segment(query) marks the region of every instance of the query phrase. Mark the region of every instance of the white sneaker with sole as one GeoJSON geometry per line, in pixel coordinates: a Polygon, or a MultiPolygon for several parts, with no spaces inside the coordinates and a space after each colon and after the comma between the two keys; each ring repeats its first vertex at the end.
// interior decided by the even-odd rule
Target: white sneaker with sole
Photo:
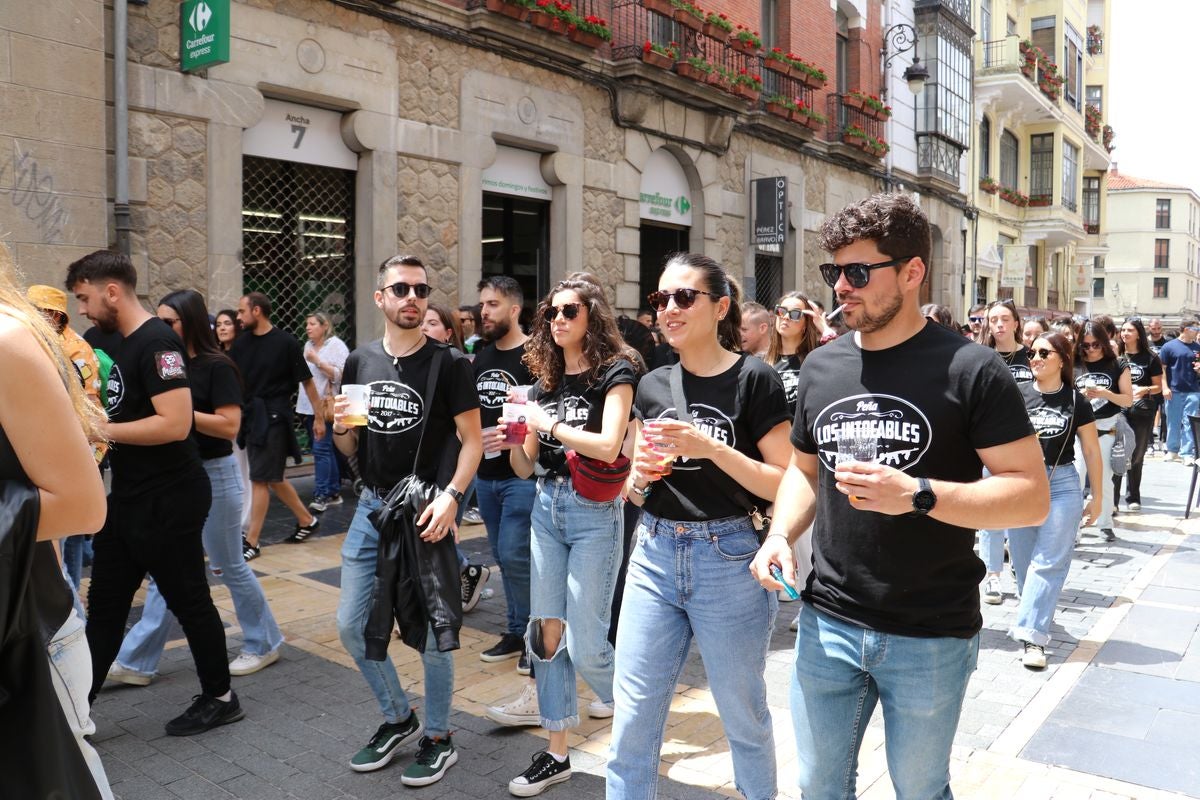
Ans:
{"type": "Polygon", "coordinates": [[[983,601],[988,604],[995,605],[1001,604],[1003,600],[1003,595],[999,576],[993,575],[986,578],[983,585],[983,601]]]}
{"type": "Polygon", "coordinates": [[[263,655],[256,655],[245,653],[240,654],[229,664],[229,671],[231,676],[245,676],[255,673],[276,662],[279,658],[279,651],[277,649],[263,655]]]}
{"type": "Polygon", "coordinates": [[[107,674],[107,680],[134,686],[147,686],[152,682],[153,676],[138,672],[124,667],[118,663],[114,661],[107,674]]]}
{"type": "Polygon", "coordinates": [[[587,707],[587,714],[590,718],[597,719],[605,719],[614,717],[614,708],[613,704],[604,703],[598,699],[591,701],[587,707]]]}
{"type": "Polygon", "coordinates": [[[1044,646],[1034,644],[1030,642],[1023,642],[1024,650],[1022,658],[1022,664],[1027,668],[1038,670],[1046,668],[1047,661],[1044,646]]]}
{"type": "Polygon", "coordinates": [[[1138,502],[1130,502],[1128,505],[1128,510],[1131,512],[1140,512],[1141,508],[1141,504],[1138,502]]]}
{"type": "Polygon", "coordinates": [[[485,715],[493,721],[501,725],[514,727],[523,726],[539,726],[541,722],[536,688],[533,682],[527,682],[518,697],[505,704],[488,708],[485,715]]]}

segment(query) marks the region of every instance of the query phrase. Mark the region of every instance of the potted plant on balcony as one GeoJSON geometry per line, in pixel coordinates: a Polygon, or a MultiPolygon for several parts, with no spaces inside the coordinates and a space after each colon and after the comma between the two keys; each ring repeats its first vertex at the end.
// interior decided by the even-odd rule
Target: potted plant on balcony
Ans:
{"type": "Polygon", "coordinates": [[[763,87],[761,76],[741,68],[734,77],[732,87],[733,93],[753,103],[758,100],[763,87]]]}
{"type": "Polygon", "coordinates": [[[659,68],[670,70],[678,58],[678,44],[674,42],[664,46],[647,40],[643,46],[642,60],[646,63],[659,68]]]}
{"type": "Polygon", "coordinates": [[[805,103],[800,98],[796,98],[794,102],[795,107],[792,113],[792,119],[810,129],[816,131],[827,121],[826,117],[805,103]]]}
{"type": "Polygon", "coordinates": [[[795,107],[795,103],[789,98],[781,94],[773,94],[765,97],[765,108],[768,113],[787,119],[791,119],[791,114],[795,107]]]}
{"type": "Polygon", "coordinates": [[[988,194],[995,195],[1000,188],[998,183],[992,178],[988,176],[985,176],[979,179],[979,186],[980,190],[988,194]]]}
{"type": "Polygon", "coordinates": [[[765,68],[785,76],[791,75],[791,61],[780,47],[775,47],[766,53],[763,64],[765,68]]]}
{"type": "Polygon", "coordinates": [[[486,0],[486,7],[488,11],[506,16],[519,21],[525,21],[529,15],[531,8],[533,5],[533,0],[486,0]]]}
{"type": "Polygon", "coordinates": [[[1059,98],[1064,80],[1058,73],[1055,63],[1048,61],[1039,64],[1038,85],[1043,94],[1051,100],[1057,102],[1059,98]]]}
{"type": "Polygon", "coordinates": [[[733,30],[733,24],[725,13],[709,12],[706,17],[703,32],[706,35],[723,43],[727,42],[730,34],[733,30]]]}
{"type": "Polygon", "coordinates": [[[755,55],[762,49],[762,41],[758,33],[750,30],[738,24],[736,33],[729,43],[735,49],[747,55],[755,55]]]}
{"type": "Polygon", "coordinates": [[[611,41],[612,33],[605,19],[592,15],[581,17],[572,13],[567,25],[567,36],[572,41],[595,50],[606,42],[611,41]]]}
{"type": "Polygon", "coordinates": [[[716,68],[704,58],[697,56],[688,56],[683,60],[677,61],[674,66],[676,72],[682,77],[691,79],[700,82],[707,82],[707,78],[716,68]]]}
{"type": "Polygon", "coordinates": [[[997,193],[1003,200],[1019,207],[1024,207],[1030,205],[1030,200],[1028,196],[1015,189],[1001,186],[997,193]]]}
{"type": "Polygon", "coordinates": [[[882,158],[890,151],[890,147],[882,138],[873,138],[868,142],[869,146],[869,152],[873,153],[878,158],[882,158]]]}
{"type": "Polygon", "coordinates": [[[1115,132],[1111,125],[1105,125],[1102,134],[1102,142],[1107,152],[1111,153],[1114,148],[1113,142],[1115,137],[1115,132]]]}
{"type": "Polygon", "coordinates": [[[535,4],[529,17],[529,23],[554,33],[565,34],[568,22],[568,17],[573,15],[570,3],[559,0],[536,0],[535,4]]]}
{"type": "Polygon", "coordinates": [[[669,18],[673,17],[674,7],[671,0],[642,0],[643,7],[651,11],[669,18]]]}
{"type": "Polygon", "coordinates": [[[871,139],[864,129],[857,125],[851,124],[843,131],[842,138],[843,143],[852,147],[865,150],[870,146],[871,139]]]}
{"type": "Polygon", "coordinates": [[[705,12],[697,6],[687,0],[671,0],[674,9],[672,16],[675,21],[697,32],[702,31],[705,18],[705,12]]]}
{"type": "Polygon", "coordinates": [[[707,77],[707,81],[710,85],[727,92],[732,91],[733,71],[719,65],[713,65],[714,69],[707,77]]]}
{"type": "Polygon", "coordinates": [[[1093,105],[1089,104],[1085,106],[1085,129],[1090,138],[1094,141],[1099,142],[1103,122],[1100,110],[1093,105]]]}
{"type": "Polygon", "coordinates": [[[842,105],[848,108],[857,109],[863,109],[865,94],[856,89],[842,96],[842,105]]]}
{"type": "Polygon", "coordinates": [[[818,89],[824,86],[827,80],[826,73],[811,63],[799,58],[793,54],[788,54],[791,62],[791,75],[799,80],[809,88],[818,89]]]}
{"type": "Polygon", "coordinates": [[[1039,63],[1045,60],[1044,53],[1028,39],[1019,42],[1019,51],[1022,58],[1021,71],[1026,77],[1032,79],[1039,63]]]}
{"type": "Polygon", "coordinates": [[[870,115],[879,120],[885,120],[892,115],[891,108],[885,104],[878,96],[868,94],[861,92],[855,92],[861,101],[861,107],[864,113],[870,115]]]}
{"type": "Polygon", "coordinates": [[[1103,53],[1103,34],[1099,25],[1090,25],[1087,29],[1087,52],[1091,55],[1097,55],[1103,53]]]}
{"type": "Polygon", "coordinates": [[[1030,195],[1027,202],[1030,207],[1049,207],[1052,203],[1052,195],[1048,194],[1038,194],[1034,195],[1030,195]]]}

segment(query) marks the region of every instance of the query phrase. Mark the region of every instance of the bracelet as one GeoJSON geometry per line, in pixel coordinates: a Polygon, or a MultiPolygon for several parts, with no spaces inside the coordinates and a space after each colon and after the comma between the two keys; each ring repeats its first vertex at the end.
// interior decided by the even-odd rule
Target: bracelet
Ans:
{"type": "Polygon", "coordinates": [[[764,543],[767,538],[775,537],[784,538],[786,542],[790,545],[791,543],[786,534],[778,532],[770,532],[764,538],[764,543]]]}
{"type": "Polygon", "coordinates": [[[341,432],[334,430],[333,432],[335,436],[341,436],[350,434],[353,430],[351,428],[347,428],[341,432]]]}
{"type": "Polygon", "coordinates": [[[548,431],[550,436],[557,439],[554,432],[556,427],[562,421],[556,420],[550,427],[548,431]]]}
{"type": "Polygon", "coordinates": [[[653,483],[649,483],[643,487],[632,486],[630,491],[644,498],[648,498],[652,488],[653,483]]]}

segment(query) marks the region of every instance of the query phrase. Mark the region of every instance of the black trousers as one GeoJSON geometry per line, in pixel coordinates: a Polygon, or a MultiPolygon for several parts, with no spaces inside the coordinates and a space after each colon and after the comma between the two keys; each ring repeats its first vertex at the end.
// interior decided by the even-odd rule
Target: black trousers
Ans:
{"type": "Polygon", "coordinates": [[[119,650],[134,596],[147,573],[153,578],[169,609],[178,620],[188,641],[203,693],[215,698],[229,691],[230,684],[224,628],[211,597],[203,563],[202,529],[211,504],[211,487],[206,473],[201,469],[169,487],[132,498],[109,497],[106,527],[94,538],[94,559],[88,598],[87,637],[93,665],[92,699],[98,693],[119,650]]]}
{"type": "Polygon", "coordinates": [[[1141,503],[1140,488],[1144,458],[1150,444],[1154,429],[1155,415],[1127,415],[1126,419],[1135,433],[1135,446],[1130,458],[1126,476],[1113,475],[1114,504],[1121,502],[1122,477],[1128,477],[1126,503],[1141,503]]]}

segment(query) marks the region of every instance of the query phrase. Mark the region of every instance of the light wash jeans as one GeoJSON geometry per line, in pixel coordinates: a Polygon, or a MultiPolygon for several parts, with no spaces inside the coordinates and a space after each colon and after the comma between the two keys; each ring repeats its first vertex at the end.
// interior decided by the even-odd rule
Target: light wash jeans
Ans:
{"type": "MultiPolygon", "coordinates": [[[[212,486],[212,502],[202,532],[203,543],[210,569],[228,587],[243,637],[242,653],[261,656],[278,648],[283,641],[283,636],[274,618],[258,579],[245,561],[242,552],[240,518],[244,499],[242,482],[235,455],[204,460],[203,464],[212,486]]],[[[155,582],[150,579],[141,619],[124,637],[117,659],[118,664],[128,670],[146,675],[154,675],[170,633],[170,614],[155,582]]]]}
{"type": "Polygon", "coordinates": [[[1006,536],[1009,532],[1005,529],[993,530],[980,529],[979,534],[979,556],[985,565],[987,573],[994,573],[999,574],[1003,568],[1004,545],[1006,536]]]}
{"type": "Polygon", "coordinates": [[[791,691],[791,704],[799,764],[799,784],[804,800],[854,800],[859,749],[876,704],[882,705],[887,763],[897,800],[951,800],[949,761],[968,681],[977,664],[979,635],[966,639],[947,637],[910,637],[869,630],[828,616],[805,602],[800,616],[791,691]]]}
{"type": "Polygon", "coordinates": [[[537,490],[535,480],[515,478],[500,480],[476,479],[476,493],[479,510],[484,522],[493,555],[501,570],[501,578],[506,600],[506,629],[509,634],[523,636],[529,621],[530,607],[531,557],[530,553],[531,515],[537,490]]]}
{"type": "Polygon", "coordinates": [[[1178,454],[1184,457],[1194,457],[1196,453],[1196,444],[1193,440],[1192,430],[1187,417],[1200,414],[1200,393],[1192,392],[1173,392],[1171,398],[1165,401],[1165,406],[1167,425],[1166,448],[1168,452],[1178,454]]]}
{"type": "MultiPolygon", "coordinates": [[[[379,533],[370,522],[369,515],[383,504],[370,489],[364,489],[342,547],[341,585],[336,618],[341,642],[355,662],[377,700],[386,721],[394,724],[406,720],[413,709],[400,683],[395,667],[390,659],[378,661],[365,659],[364,629],[370,612],[377,559],[379,533]]],[[[424,725],[427,736],[440,738],[449,734],[449,719],[454,680],[453,652],[439,652],[431,627],[422,656],[426,699],[424,725]]]]}
{"type": "Polygon", "coordinates": [[[1083,497],[1074,463],[1068,463],[1057,467],[1050,479],[1050,510],[1047,519],[1039,526],[1017,528],[1009,531],[1011,555],[1019,589],[1020,601],[1016,621],[1008,633],[1014,639],[1044,646],[1050,641],[1049,628],[1054,616],[1057,601],[1069,571],[1076,533],[1083,509],[1083,497]]]}
{"type": "Polygon", "coordinates": [[[73,734],[102,797],[111,800],[113,796],[100,756],[84,737],[95,733],[96,727],[90,716],[89,693],[92,681],[91,657],[85,633],[85,625],[80,615],[74,609],[48,645],[52,681],[65,719],[73,734]]]}
{"type": "Polygon", "coordinates": [[[309,439],[314,462],[314,497],[322,497],[341,496],[341,479],[332,437],[332,431],[328,429],[323,439],[315,439],[313,431],[314,415],[300,415],[309,439]]]}
{"type": "MultiPolygon", "coordinates": [[[[1094,485],[1090,487],[1093,492],[1103,490],[1100,518],[1093,524],[1098,528],[1112,528],[1114,508],[1113,474],[1111,456],[1111,452],[1115,442],[1115,434],[1110,432],[1117,423],[1118,417],[1096,420],[1102,466],[1102,476],[1099,487],[1094,485]]],[[[1087,479],[1087,470],[1082,447],[1077,440],[1075,446],[1076,451],[1074,465],[1078,480],[1081,491],[1087,479]]]]}
{"type": "Polygon", "coordinates": [[[772,723],[767,703],[764,673],[771,629],[779,607],[776,593],[764,590],[747,568],[760,543],[748,517],[740,516],[704,522],[667,521],[644,512],[628,568],[616,649],[615,712],[606,786],[608,800],[648,800],[655,797],[663,735],[678,677],[695,638],[731,752],[737,789],[749,800],[769,800],[777,795],[777,778],[772,723]]]}
{"type": "Polygon", "coordinates": [[[613,593],[621,561],[623,522],[622,501],[596,502],[579,497],[568,478],[540,478],[531,518],[531,608],[526,641],[534,670],[542,728],[553,731],[566,730],[579,725],[576,670],[603,703],[613,702],[613,647],[607,639],[613,593]],[[564,621],[563,633],[556,651],[546,655],[542,642],[540,620],[553,618],[564,621]]]}

